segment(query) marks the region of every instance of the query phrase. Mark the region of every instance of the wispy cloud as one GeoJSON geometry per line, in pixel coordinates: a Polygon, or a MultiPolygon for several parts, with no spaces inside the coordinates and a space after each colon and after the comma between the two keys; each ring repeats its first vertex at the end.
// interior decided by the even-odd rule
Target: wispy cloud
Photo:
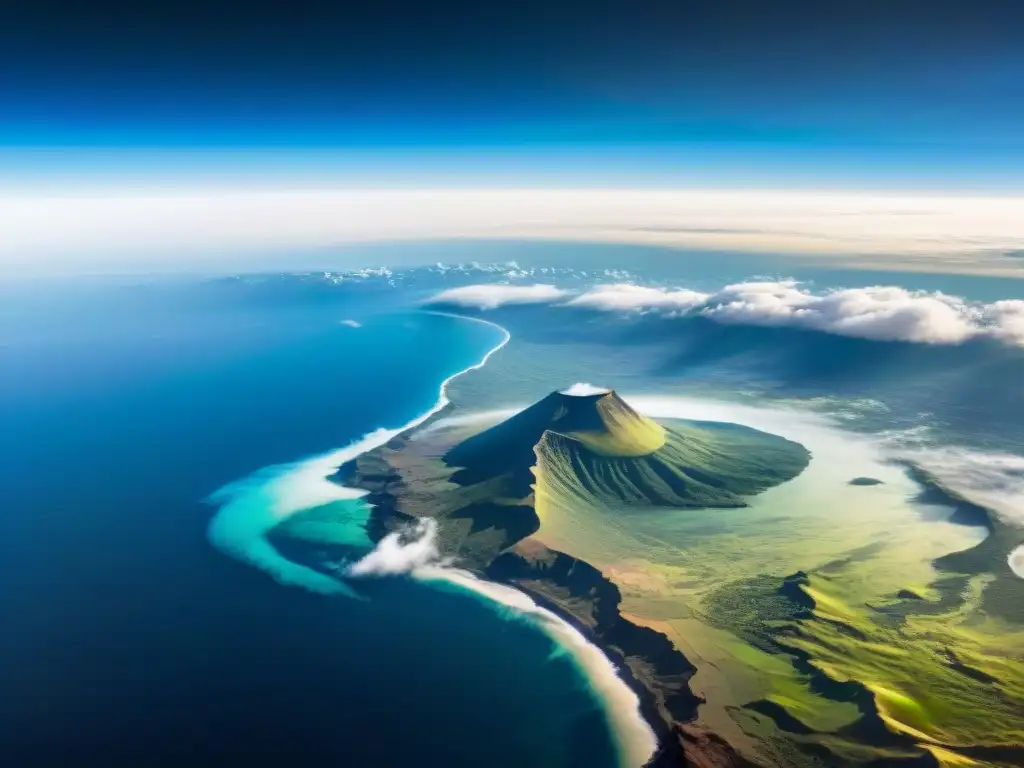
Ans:
{"type": "Polygon", "coordinates": [[[1024,197],[915,195],[887,193],[725,190],[575,189],[230,190],[176,188],[160,190],[134,188],[57,196],[30,191],[0,193],[0,269],[47,269],[202,264],[244,269],[253,263],[253,252],[291,252],[281,267],[296,267],[295,249],[361,242],[446,238],[533,239],[645,244],[673,247],[841,256],[843,262],[889,268],[1019,274],[1018,260],[1004,256],[1024,249],[1024,197]]]}

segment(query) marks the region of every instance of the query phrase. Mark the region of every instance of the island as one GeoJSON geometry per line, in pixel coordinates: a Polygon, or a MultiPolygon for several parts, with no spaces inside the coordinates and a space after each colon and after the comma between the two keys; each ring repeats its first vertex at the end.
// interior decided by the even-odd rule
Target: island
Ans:
{"type": "Polygon", "coordinates": [[[809,452],[795,442],[734,424],[695,422],[663,425],[636,412],[615,391],[577,396],[556,391],[498,424],[443,425],[443,420],[422,425],[339,470],[337,481],[368,491],[367,501],[372,505],[371,536],[377,539],[427,516],[438,522],[440,548],[461,566],[491,580],[513,585],[579,627],[605,651],[640,695],[646,717],[656,730],[662,747],[653,765],[750,765],[721,737],[694,724],[700,699],[687,685],[696,668],[663,634],[621,614],[619,588],[592,564],[548,546],[540,532],[558,518],[596,513],[628,515],[632,512],[678,514],[690,509],[745,508],[749,497],[797,476],[809,462],[809,452]]]}
{"type": "MultiPolygon", "coordinates": [[[[443,561],[483,579],[513,587],[575,627],[604,652],[639,698],[642,715],[655,731],[660,746],[650,766],[1011,766],[1024,762],[1024,661],[1020,657],[1024,582],[1012,569],[1024,536],[991,511],[972,503],[917,466],[877,465],[852,485],[876,485],[868,498],[857,493],[832,506],[851,484],[841,454],[826,454],[812,468],[810,452],[798,442],[732,422],[648,417],[613,391],[579,392],[558,390],[515,412],[447,408],[339,467],[333,481],[364,492],[370,541],[424,529],[427,520],[443,561]],[[938,524],[941,535],[921,550],[920,531],[938,524]]],[[[299,559],[328,572],[345,573],[345,553],[331,554],[318,532],[309,541],[320,554],[299,559]]],[[[295,518],[279,527],[282,547],[306,536],[295,518]]]]}

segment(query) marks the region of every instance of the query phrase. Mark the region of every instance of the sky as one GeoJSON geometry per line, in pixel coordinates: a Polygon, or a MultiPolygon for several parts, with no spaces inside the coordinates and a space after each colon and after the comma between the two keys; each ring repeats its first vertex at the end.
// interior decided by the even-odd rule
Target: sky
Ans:
{"type": "Polygon", "coordinates": [[[198,266],[242,267],[253,248],[286,253],[370,240],[441,238],[526,238],[837,255],[864,263],[1021,276],[1024,226],[1024,4],[1018,0],[861,0],[857,2],[735,0],[414,2],[233,2],[186,0],[168,3],[7,0],[0,10],[0,273],[198,266]]]}
{"type": "Polygon", "coordinates": [[[540,2],[333,3],[125,2],[56,3],[45,0],[11,0],[0,8],[0,175],[3,186],[206,181],[403,186],[745,186],[997,190],[1024,189],[1024,4],[1012,0],[848,2],[540,2]]]}

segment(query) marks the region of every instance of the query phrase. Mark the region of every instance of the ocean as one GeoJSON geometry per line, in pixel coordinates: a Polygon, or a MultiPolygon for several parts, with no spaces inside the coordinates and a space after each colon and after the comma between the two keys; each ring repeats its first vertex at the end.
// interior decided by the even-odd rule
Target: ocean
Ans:
{"type": "MultiPolygon", "coordinates": [[[[688,521],[650,531],[680,539],[672,559],[711,583],[762,572],[769,553],[783,575],[806,565],[801,542],[819,559],[852,546],[847,530],[830,524],[836,486],[848,494],[851,473],[885,479],[869,506],[850,495],[844,515],[867,547],[883,530],[893,554],[872,577],[897,578],[912,560],[928,580],[933,556],[973,545],[985,532],[919,508],[928,498],[894,465],[852,466],[846,442],[870,442],[880,461],[910,461],[1014,525],[1020,520],[1021,347],[988,337],[961,344],[900,343],[795,327],[715,322],[705,317],[601,312],[532,303],[448,308],[470,317],[423,311],[443,289],[485,283],[558,286],[572,296],[597,283],[651,283],[713,291],[730,282],[795,277],[819,292],[832,286],[901,285],[989,302],[1022,296],[1016,280],[846,271],[744,255],[677,258],[657,249],[497,244],[478,253],[520,261],[218,278],[88,278],[0,283],[0,622],[0,759],[5,764],[214,764],[273,759],[291,764],[606,767],[643,764],[654,743],[631,692],[603,655],[570,626],[509,587],[489,584],[436,562],[377,578],[391,563],[364,532],[368,508],[357,492],[325,480],[339,465],[452,400],[457,412],[517,407],[579,381],[615,388],[666,418],[721,411],[725,420],[771,416],[770,431],[796,430],[795,412],[842,430],[841,456],[812,432],[793,434],[822,459],[818,468],[765,499],[758,534],[692,545],[688,521]],[[893,546],[895,508],[900,508],[905,549],[893,546]],[[817,509],[826,523],[816,534],[806,524],[817,509]],[[353,562],[370,572],[357,579],[353,562]]],[[[725,670],[732,648],[680,615],[676,599],[655,604],[626,591],[639,610],[667,610],[701,669],[694,684],[717,691],[715,658],[725,670]]],[[[384,259],[411,248],[420,260],[476,255],[478,244],[369,249],[384,259]]],[[[744,738],[717,694],[701,714],[744,738]]],[[[992,567],[1019,570],[1024,546],[1014,539],[992,567]]],[[[627,562],[632,572],[652,553],[647,539],[627,562]]],[[[585,545],[590,529],[570,531],[566,547],[585,545]]],[[[728,690],[746,685],[730,666],[728,690]]]]}
{"type": "Polygon", "coordinates": [[[441,381],[479,362],[500,339],[500,331],[480,322],[400,310],[392,291],[347,293],[266,280],[39,283],[5,288],[0,341],[0,417],[3,423],[2,603],[0,754],[5,765],[75,764],[223,764],[249,760],[366,765],[612,766],[617,762],[615,739],[602,701],[572,654],[540,621],[466,589],[399,578],[373,580],[355,599],[277,583],[272,572],[227,555],[207,539],[217,490],[264,470],[336,450],[378,429],[402,426],[436,406],[441,381]]]}

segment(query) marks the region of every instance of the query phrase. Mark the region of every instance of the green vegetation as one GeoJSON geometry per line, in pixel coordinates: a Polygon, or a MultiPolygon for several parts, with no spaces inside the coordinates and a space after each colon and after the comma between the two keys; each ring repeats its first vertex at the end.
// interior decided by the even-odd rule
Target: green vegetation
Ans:
{"type": "MultiPolygon", "coordinates": [[[[751,709],[771,716],[782,729],[797,734],[832,733],[824,742],[832,753],[846,760],[865,746],[893,749],[902,741],[930,751],[948,765],[1013,765],[1024,759],[1024,627],[985,615],[981,599],[990,577],[975,577],[954,582],[948,578],[885,606],[874,606],[857,591],[855,573],[840,570],[829,575],[798,573],[783,579],[764,576],[727,584],[711,594],[705,605],[707,619],[771,658],[788,658],[793,674],[765,676],[770,683],[764,699],[747,704],[751,709]],[[963,584],[963,591],[950,601],[950,585],[963,584]],[[861,711],[852,719],[851,703],[861,711]]],[[[748,663],[771,665],[748,654],[748,663]]]]}
{"type": "Polygon", "coordinates": [[[519,453],[519,446],[532,439],[538,504],[581,503],[604,507],[626,504],[683,508],[723,508],[747,506],[746,498],[794,477],[806,467],[810,456],[802,446],[775,436],[734,425],[690,422],[666,428],[636,413],[613,392],[604,395],[577,397],[554,394],[504,423],[462,443],[445,457],[449,463],[472,467],[468,471],[480,476],[483,466],[507,466],[507,457],[519,453]],[[542,418],[553,409],[555,415],[546,421],[542,418]]]}
{"type": "MultiPolygon", "coordinates": [[[[458,424],[412,434],[409,439],[359,458],[354,484],[369,490],[376,523],[386,528],[423,515],[438,519],[440,549],[465,565],[482,570],[506,549],[564,552],[600,570],[619,590],[623,616],[668,638],[698,669],[690,685],[707,700],[700,708],[701,725],[753,760],[784,766],[929,764],[928,752],[940,765],[1024,765],[1024,582],[1012,575],[1006,556],[1024,537],[920,474],[872,460],[838,438],[815,436],[815,462],[806,473],[810,454],[798,443],[734,424],[673,420],[657,423],[635,412],[614,393],[577,397],[555,393],[489,429],[458,424]]],[[[300,522],[318,539],[318,520],[300,522]]]]}
{"type": "Polygon", "coordinates": [[[963,751],[964,757],[999,748],[1024,760],[1024,627],[1008,625],[983,613],[980,600],[988,580],[980,576],[970,581],[957,608],[941,613],[909,613],[903,621],[893,625],[877,620],[871,608],[846,591],[841,579],[815,576],[801,589],[815,602],[811,617],[800,621],[798,633],[777,635],[781,645],[806,656],[809,664],[835,681],[859,683],[873,694],[879,717],[892,731],[909,736],[923,746],[938,746],[949,752],[963,751]]]}

